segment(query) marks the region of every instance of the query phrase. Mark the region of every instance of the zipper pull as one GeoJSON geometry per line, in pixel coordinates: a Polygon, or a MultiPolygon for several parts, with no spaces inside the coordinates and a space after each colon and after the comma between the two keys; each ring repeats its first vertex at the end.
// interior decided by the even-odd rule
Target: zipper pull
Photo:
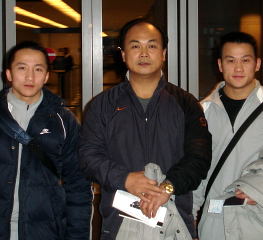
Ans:
{"type": "Polygon", "coordinates": [[[146,123],[148,120],[146,117],[145,119],[146,123]]]}

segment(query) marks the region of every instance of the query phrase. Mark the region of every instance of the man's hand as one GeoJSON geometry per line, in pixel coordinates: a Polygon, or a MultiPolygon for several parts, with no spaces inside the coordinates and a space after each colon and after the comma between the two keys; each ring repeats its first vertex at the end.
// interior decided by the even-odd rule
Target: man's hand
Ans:
{"type": "Polygon", "coordinates": [[[158,210],[160,206],[164,205],[169,199],[170,198],[170,194],[167,193],[160,188],[162,192],[159,196],[151,196],[153,195],[147,196],[149,195],[145,196],[151,201],[146,202],[142,200],[140,203],[140,208],[143,214],[150,218],[154,218],[155,217],[158,210]]]}
{"type": "Polygon", "coordinates": [[[129,192],[134,195],[138,196],[141,200],[145,202],[149,202],[150,201],[147,196],[156,196],[156,197],[160,196],[161,193],[162,195],[162,189],[161,189],[157,186],[157,182],[153,180],[151,180],[144,176],[144,172],[142,171],[138,172],[133,172],[129,173],[126,179],[125,183],[125,187],[127,190],[129,192]]]}
{"type": "Polygon", "coordinates": [[[238,190],[235,192],[235,196],[238,198],[243,199],[247,199],[247,204],[252,205],[256,205],[257,203],[246,194],[240,190],[238,190]]]}

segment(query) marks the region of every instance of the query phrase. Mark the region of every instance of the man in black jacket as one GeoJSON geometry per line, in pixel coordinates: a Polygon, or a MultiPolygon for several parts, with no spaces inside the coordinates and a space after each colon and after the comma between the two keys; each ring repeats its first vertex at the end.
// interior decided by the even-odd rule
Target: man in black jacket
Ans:
{"type": "Polygon", "coordinates": [[[66,240],[80,239],[85,240],[89,239],[91,207],[92,197],[90,184],[79,169],[76,147],[79,133],[79,125],[71,112],[63,107],[63,101],[43,87],[49,78],[48,65],[48,57],[45,49],[33,42],[22,42],[11,49],[7,58],[6,78],[11,87],[0,92],[0,206],[0,240],[16,240],[20,239],[33,240],[66,240]]]}
{"type": "Polygon", "coordinates": [[[87,105],[84,122],[81,134],[79,153],[82,167],[86,174],[92,176],[101,185],[102,197],[100,209],[103,218],[101,239],[115,239],[122,220],[117,210],[112,207],[113,196],[117,189],[128,191],[141,199],[140,207],[142,212],[149,217],[154,217],[158,208],[167,202],[172,194],[176,195],[175,203],[190,232],[194,237],[194,228],[192,224],[192,190],[197,188],[201,180],[205,178],[210,165],[211,157],[211,139],[202,110],[197,101],[192,95],[169,83],[165,80],[161,69],[166,56],[167,38],[160,29],[143,19],[137,19],[126,24],[121,31],[120,40],[123,61],[127,64],[128,71],[126,81],[99,95],[87,105]],[[158,186],[156,182],[144,176],[144,166],[150,162],[158,164],[166,176],[166,180],[158,186]]]}

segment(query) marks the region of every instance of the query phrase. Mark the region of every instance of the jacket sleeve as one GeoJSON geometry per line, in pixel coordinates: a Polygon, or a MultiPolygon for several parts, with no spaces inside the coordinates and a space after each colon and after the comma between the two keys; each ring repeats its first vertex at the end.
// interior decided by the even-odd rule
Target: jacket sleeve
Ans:
{"type": "Polygon", "coordinates": [[[193,96],[189,94],[185,94],[187,95],[180,96],[179,103],[185,115],[185,128],[184,151],[184,155],[178,164],[176,164],[170,168],[167,174],[167,179],[171,181],[175,188],[175,194],[180,195],[196,189],[200,183],[202,179],[205,179],[208,171],[210,167],[212,156],[212,139],[211,135],[208,130],[207,122],[206,120],[201,106],[193,96]]]}
{"type": "Polygon", "coordinates": [[[246,167],[242,172],[242,175],[235,181],[225,189],[225,192],[234,192],[238,189],[245,193],[246,194],[252,199],[257,202],[257,204],[261,207],[263,207],[263,188],[262,190],[263,183],[263,159],[262,152],[263,154],[262,150],[260,156],[258,160],[253,162],[246,167]]]}
{"type": "Polygon", "coordinates": [[[95,100],[88,104],[85,110],[84,120],[80,134],[79,153],[81,163],[81,167],[85,173],[86,176],[92,176],[94,180],[100,184],[105,190],[110,191],[114,191],[118,189],[125,190],[124,184],[127,176],[129,172],[125,167],[120,164],[113,161],[110,157],[107,150],[106,134],[105,119],[105,113],[101,109],[101,103],[95,100]]]}
{"type": "Polygon", "coordinates": [[[69,112],[67,112],[66,121],[67,125],[63,126],[66,128],[66,136],[63,149],[62,160],[63,163],[62,170],[63,187],[64,187],[66,194],[66,215],[67,221],[66,238],[64,239],[71,240],[88,240],[90,233],[90,223],[92,204],[93,194],[92,194],[90,181],[84,177],[84,174],[80,170],[79,164],[79,160],[77,156],[77,143],[79,135],[79,126],[74,116],[69,112]]]}

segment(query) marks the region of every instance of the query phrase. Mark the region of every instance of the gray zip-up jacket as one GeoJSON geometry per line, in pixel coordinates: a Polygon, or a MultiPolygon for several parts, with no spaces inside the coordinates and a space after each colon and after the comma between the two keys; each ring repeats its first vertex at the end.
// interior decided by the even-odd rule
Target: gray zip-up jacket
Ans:
{"type": "MultiPolygon", "coordinates": [[[[213,229],[213,236],[216,235],[217,239],[236,240],[261,240],[263,233],[263,165],[263,158],[262,151],[260,159],[252,163],[244,169],[240,178],[235,181],[229,186],[225,190],[225,194],[218,199],[225,199],[229,193],[234,193],[238,188],[245,193],[251,198],[257,202],[257,205],[248,205],[240,206],[236,205],[230,206],[224,206],[221,213],[207,213],[213,217],[216,228],[213,229]]],[[[209,236],[206,236],[205,239],[209,239],[209,236]]],[[[206,205],[205,210],[207,209],[208,205],[206,205]]]]}
{"type": "MultiPolygon", "coordinates": [[[[219,93],[219,89],[224,86],[224,82],[219,83],[213,92],[206,98],[202,102],[210,133],[212,134],[212,149],[213,151],[211,167],[208,173],[207,179],[202,181],[200,185],[196,191],[194,191],[194,205],[193,212],[195,216],[200,207],[203,203],[205,190],[208,181],[218,161],[226,147],[238,129],[247,118],[263,100],[263,87],[256,80],[256,86],[244,103],[237,116],[233,128],[230,122],[228,115],[220,99],[219,93]]],[[[225,188],[239,178],[243,170],[251,163],[257,160],[261,149],[263,145],[263,115],[262,112],[250,126],[241,138],[235,147],[222,167],[209,192],[206,202],[219,196],[223,195],[225,188]]],[[[217,221],[218,215],[208,213],[204,210],[199,226],[199,236],[201,240],[222,240],[226,239],[224,232],[217,226],[217,221]]]]}

